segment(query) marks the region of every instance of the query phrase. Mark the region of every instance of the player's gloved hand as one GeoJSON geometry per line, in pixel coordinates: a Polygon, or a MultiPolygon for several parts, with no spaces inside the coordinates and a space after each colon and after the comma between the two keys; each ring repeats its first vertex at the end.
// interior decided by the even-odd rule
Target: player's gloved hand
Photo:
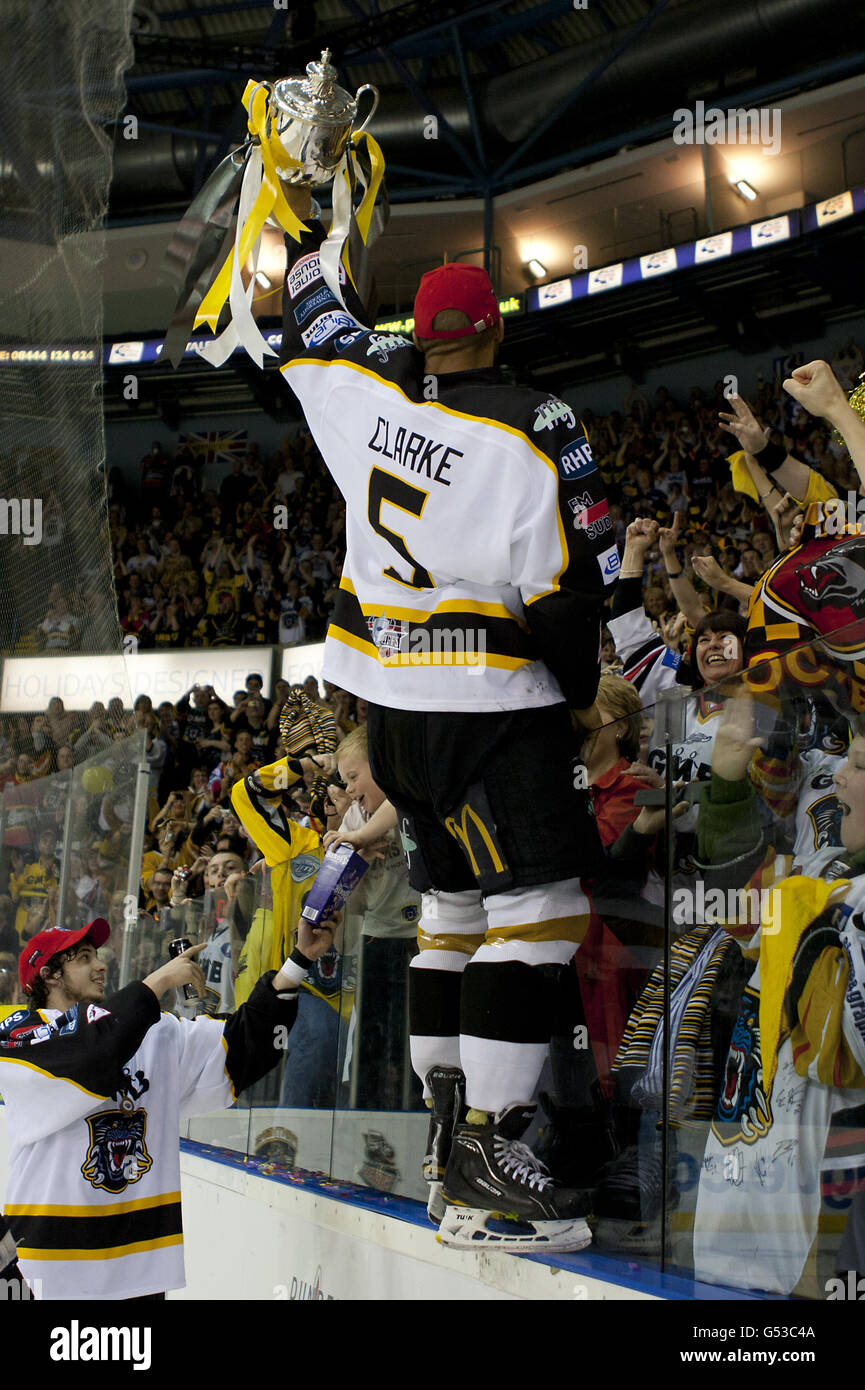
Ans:
{"type": "Polygon", "coordinates": [[[205,994],[205,976],[195,957],[203,950],[206,943],[200,943],[176,957],[146,977],[143,982],[159,999],[170,990],[188,985],[194,988],[199,998],[203,998],[205,994]]]}

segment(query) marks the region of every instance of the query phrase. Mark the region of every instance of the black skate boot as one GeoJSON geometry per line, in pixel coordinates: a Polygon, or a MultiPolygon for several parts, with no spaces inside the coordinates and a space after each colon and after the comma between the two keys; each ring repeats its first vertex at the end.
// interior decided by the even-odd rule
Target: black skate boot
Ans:
{"type": "Polygon", "coordinates": [[[423,1176],[429,1186],[428,1215],[431,1222],[438,1227],[444,1213],[444,1201],[441,1194],[445,1172],[450,1155],[454,1130],[457,1124],[465,1118],[465,1076],[458,1067],[436,1066],[427,1073],[426,1085],[432,1093],[433,1106],[431,1110],[427,1148],[423,1163],[423,1176]]]}
{"type": "Polygon", "coordinates": [[[585,1218],[591,1207],[591,1193],[557,1186],[529,1148],[518,1141],[532,1120],[535,1106],[514,1104],[507,1106],[485,1125],[461,1124],[457,1127],[443,1185],[445,1208],[438,1238],[444,1245],[471,1248],[498,1246],[504,1250],[565,1252],[584,1249],[592,1240],[585,1218]]]}

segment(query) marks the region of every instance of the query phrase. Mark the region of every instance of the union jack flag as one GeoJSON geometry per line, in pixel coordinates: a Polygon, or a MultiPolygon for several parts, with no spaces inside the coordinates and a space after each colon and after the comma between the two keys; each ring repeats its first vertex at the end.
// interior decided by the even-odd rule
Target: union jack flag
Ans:
{"type": "Polygon", "coordinates": [[[185,434],[180,436],[180,444],[186,447],[203,466],[224,462],[231,463],[235,458],[245,456],[248,450],[247,429],[228,431],[211,430],[206,434],[185,434]]]}

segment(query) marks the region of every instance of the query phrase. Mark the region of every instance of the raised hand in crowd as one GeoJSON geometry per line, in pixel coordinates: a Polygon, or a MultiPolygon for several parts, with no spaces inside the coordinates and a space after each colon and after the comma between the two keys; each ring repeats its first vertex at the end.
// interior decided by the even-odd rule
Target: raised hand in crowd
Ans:
{"type": "Polygon", "coordinates": [[[719,412],[720,427],[734,436],[742,449],[752,454],[756,454],[762,449],[769,437],[769,430],[760,423],[745,400],[735,393],[727,397],[731,408],[731,412],[719,412]]]}
{"type": "Polygon", "coordinates": [[[804,522],[805,513],[799,502],[788,493],[785,493],[772,511],[772,517],[779,550],[795,549],[800,543],[804,522]]]}

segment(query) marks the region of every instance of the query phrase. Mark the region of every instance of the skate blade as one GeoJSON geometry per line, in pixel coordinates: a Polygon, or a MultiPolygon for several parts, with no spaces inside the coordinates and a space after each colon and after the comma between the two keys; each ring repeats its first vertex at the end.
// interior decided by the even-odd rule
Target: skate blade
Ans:
{"type": "Polygon", "coordinates": [[[592,1234],[586,1221],[581,1218],[532,1222],[513,1218],[505,1214],[488,1210],[453,1206],[447,1203],[436,1239],[443,1245],[453,1248],[473,1249],[496,1247],[511,1253],[538,1253],[543,1252],[562,1253],[582,1250],[591,1244],[592,1234]]]}
{"type": "Polygon", "coordinates": [[[429,1191],[427,1207],[428,1218],[433,1225],[440,1226],[445,1210],[445,1203],[442,1193],[443,1183],[439,1181],[430,1181],[429,1186],[429,1191]]]}

